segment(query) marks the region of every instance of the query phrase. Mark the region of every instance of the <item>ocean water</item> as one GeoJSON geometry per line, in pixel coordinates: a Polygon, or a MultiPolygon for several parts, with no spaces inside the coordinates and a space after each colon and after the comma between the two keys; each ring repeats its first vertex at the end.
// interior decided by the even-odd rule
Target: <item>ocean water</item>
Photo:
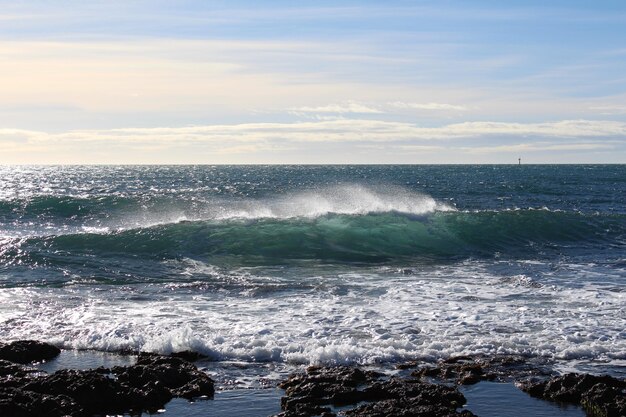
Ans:
{"type": "Polygon", "coordinates": [[[434,360],[460,354],[517,354],[555,364],[560,369],[626,375],[626,165],[499,166],[64,166],[58,167],[10,166],[0,167],[0,340],[39,339],[67,348],[114,352],[131,349],[166,353],[185,350],[200,351],[218,364],[235,364],[240,380],[308,364],[363,364],[384,366],[412,359],[434,360]]]}

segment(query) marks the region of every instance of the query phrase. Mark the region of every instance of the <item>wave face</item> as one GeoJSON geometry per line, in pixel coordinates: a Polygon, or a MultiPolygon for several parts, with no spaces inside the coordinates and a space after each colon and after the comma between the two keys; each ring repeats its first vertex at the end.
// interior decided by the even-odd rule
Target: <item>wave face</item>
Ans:
{"type": "Polygon", "coordinates": [[[603,366],[616,373],[626,358],[623,295],[626,291],[626,166],[392,166],[161,167],[1,167],[0,206],[0,340],[40,338],[70,348],[106,350],[137,349],[156,351],[196,350],[216,359],[300,364],[315,363],[374,363],[475,353],[516,354],[590,366],[603,366]]]}
{"type": "Polygon", "coordinates": [[[75,233],[38,237],[8,239],[4,244],[2,259],[34,264],[54,262],[58,258],[67,263],[68,254],[83,263],[94,257],[112,257],[151,260],[175,259],[182,257],[198,258],[214,264],[226,262],[247,265],[285,264],[291,261],[309,261],[339,263],[361,262],[366,263],[421,261],[444,262],[471,257],[491,257],[505,255],[509,257],[539,256],[543,253],[623,244],[626,238],[626,215],[590,215],[542,210],[514,210],[516,211],[475,212],[435,211],[418,215],[396,212],[384,212],[359,215],[329,214],[311,218],[278,218],[270,217],[251,220],[211,220],[185,221],[104,233],[75,233]]]}

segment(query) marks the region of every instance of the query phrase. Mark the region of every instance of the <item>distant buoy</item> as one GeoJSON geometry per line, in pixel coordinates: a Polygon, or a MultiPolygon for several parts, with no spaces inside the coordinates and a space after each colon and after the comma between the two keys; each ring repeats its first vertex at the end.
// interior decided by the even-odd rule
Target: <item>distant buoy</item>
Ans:
{"type": "Polygon", "coordinates": [[[518,158],[518,165],[521,165],[521,158],[518,158]]]}

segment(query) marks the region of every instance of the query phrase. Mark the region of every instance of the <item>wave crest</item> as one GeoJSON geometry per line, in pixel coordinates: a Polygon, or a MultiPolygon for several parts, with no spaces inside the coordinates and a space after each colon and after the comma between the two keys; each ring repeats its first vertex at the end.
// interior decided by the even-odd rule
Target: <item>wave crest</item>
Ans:
{"type": "Polygon", "coordinates": [[[400,187],[368,187],[350,184],[327,187],[321,189],[288,194],[281,197],[262,200],[247,200],[235,202],[222,210],[215,218],[220,219],[231,219],[235,218],[256,219],[264,218],[285,219],[301,217],[306,218],[313,218],[331,214],[357,215],[362,214],[394,212],[417,215],[422,215],[439,211],[451,211],[455,210],[454,206],[439,202],[427,195],[410,191],[400,187]]]}

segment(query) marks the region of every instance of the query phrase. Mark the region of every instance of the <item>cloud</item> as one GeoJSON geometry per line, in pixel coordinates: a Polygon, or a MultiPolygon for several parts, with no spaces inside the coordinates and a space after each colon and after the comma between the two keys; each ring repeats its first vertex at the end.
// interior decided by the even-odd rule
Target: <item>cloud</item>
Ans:
{"type": "Polygon", "coordinates": [[[488,162],[507,160],[497,154],[545,152],[544,160],[553,161],[560,156],[559,152],[577,152],[582,163],[591,153],[611,150],[611,159],[618,163],[623,157],[626,133],[626,122],[612,121],[570,120],[540,123],[471,122],[449,124],[436,127],[425,127],[410,123],[357,119],[341,119],[290,123],[249,123],[172,127],[75,130],[55,133],[17,129],[0,129],[0,163],[277,163],[327,162],[340,163],[359,162],[363,163],[413,161],[415,155],[428,154],[428,162],[476,162],[467,155],[474,155],[488,162]]]}
{"type": "Polygon", "coordinates": [[[323,106],[311,107],[306,106],[288,109],[291,114],[300,115],[304,113],[325,113],[348,114],[350,113],[355,114],[380,114],[384,112],[376,107],[369,106],[353,101],[348,101],[341,104],[332,104],[323,106]]]}
{"type": "Polygon", "coordinates": [[[448,125],[442,128],[437,128],[433,129],[433,133],[437,132],[444,135],[461,137],[466,136],[499,135],[526,136],[549,137],[568,137],[570,138],[581,137],[626,136],[626,123],[617,121],[568,120],[554,122],[534,123],[477,122],[468,122],[448,125]]]}
{"type": "Polygon", "coordinates": [[[589,110],[597,111],[601,114],[606,115],[619,115],[626,114],[626,106],[622,105],[604,105],[602,106],[595,106],[589,107],[589,110]]]}
{"type": "Polygon", "coordinates": [[[469,110],[467,107],[459,105],[455,105],[443,103],[436,103],[432,102],[428,103],[416,103],[396,102],[387,103],[391,108],[404,109],[428,110],[441,111],[465,111],[469,110]]]}
{"type": "Polygon", "coordinates": [[[15,20],[19,19],[21,17],[18,15],[12,15],[0,14],[0,21],[4,21],[15,20]]]}
{"type": "Polygon", "coordinates": [[[342,119],[289,123],[249,123],[225,125],[210,125],[181,127],[127,128],[96,130],[78,130],[56,133],[14,129],[0,129],[0,140],[6,141],[34,143],[63,143],[74,144],[96,142],[118,145],[144,143],[169,143],[174,146],[186,143],[201,143],[219,146],[235,143],[287,143],[312,142],[400,142],[452,140],[466,138],[497,137],[578,138],[613,138],[626,136],[626,122],[614,121],[570,120],[540,123],[470,122],[449,124],[438,127],[423,127],[412,123],[357,119],[342,119]]]}
{"type": "Polygon", "coordinates": [[[557,151],[585,151],[606,150],[615,148],[616,143],[565,143],[565,144],[549,142],[539,142],[535,143],[523,143],[511,145],[467,148],[465,150],[472,153],[495,153],[508,152],[519,153],[534,152],[557,151]]]}
{"type": "Polygon", "coordinates": [[[466,111],[470,110],[465,106],[433,102],[423,103],[395,101],[373,106],[375,105],[361,103],[356,101],[351,100],[338,104],[332,104],[321,106],[310,106],[296,107],[288,109],[288,113],[299,116],[305,116],[321,120],[329,117],[328,114],[340,115],[351,114],[379,114],[392,113],[404,110],[422,110],[432,112],[466,111]]]}

